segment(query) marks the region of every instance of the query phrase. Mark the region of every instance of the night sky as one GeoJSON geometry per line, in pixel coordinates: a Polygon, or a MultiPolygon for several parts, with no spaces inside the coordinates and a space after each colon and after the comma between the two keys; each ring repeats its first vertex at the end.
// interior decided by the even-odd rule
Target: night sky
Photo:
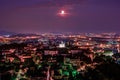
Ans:
{"type": "Polygon", "coordinates": [[[46,32],[89,32],[111,32],[115,32],[119,33],[120,31],[120,0],[0,0],[0,30],[15,32],[33,33],[46,32]],[[64,10],[66,14],[65,15],[65,16],[58,15],[58,13],[62,10],[64,10]]]}

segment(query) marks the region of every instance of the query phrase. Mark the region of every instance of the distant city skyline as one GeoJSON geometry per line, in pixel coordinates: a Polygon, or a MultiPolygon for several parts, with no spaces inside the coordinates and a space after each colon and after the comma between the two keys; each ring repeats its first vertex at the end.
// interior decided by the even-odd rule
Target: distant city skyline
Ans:
{"type": "Polygon", "coordinates": [[[93,33],[110,32],[114,32],[119,33],[120,27],[120,4],[120,0],[0,0],[0,31],[5,31],[23,33],[31,33],[50,32],[76,32],[87,33],[91,32],[93,33]],[[58,15],[56,14],[60,13],[60,15],[58,15]]]}

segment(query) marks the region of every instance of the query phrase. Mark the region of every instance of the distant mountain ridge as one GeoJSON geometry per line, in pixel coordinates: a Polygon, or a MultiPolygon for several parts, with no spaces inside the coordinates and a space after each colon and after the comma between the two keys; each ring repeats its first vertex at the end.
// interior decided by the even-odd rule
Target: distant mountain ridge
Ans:
{"type": "Polygon", "coordinates": [[[0,31],[0,36],[5,35],[12,35],[17,33],[14,32],[4,31],[0,31]]]}

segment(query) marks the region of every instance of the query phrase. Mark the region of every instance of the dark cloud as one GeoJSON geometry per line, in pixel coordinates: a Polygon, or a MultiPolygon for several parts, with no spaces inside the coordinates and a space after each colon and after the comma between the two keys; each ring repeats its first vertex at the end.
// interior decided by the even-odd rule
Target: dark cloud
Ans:
{"type": "Polygon", "coordinates": [[[68,5],[80,4],[84,1],[87,1],[85,0],[45,0],[47,1],[43,1],[39,3],[39,4],[43,5],[42,4],[46,5],[46,6],[50,4],[52,6],[54,6],[55,4],[55,6],[68,5]]]}
{"type": "Polygon", "coordinates": [[[33,5],[39,6],[38,5],[42,7],[43,5],[43,7],[48,6],[48,7],[51,6],[60,6],[69,5],[80,4],[85,1],[87,0],[0,0],[0,4],[3,5],[21,5],[26,6],[24,5],[28,6],[33,5]]]}

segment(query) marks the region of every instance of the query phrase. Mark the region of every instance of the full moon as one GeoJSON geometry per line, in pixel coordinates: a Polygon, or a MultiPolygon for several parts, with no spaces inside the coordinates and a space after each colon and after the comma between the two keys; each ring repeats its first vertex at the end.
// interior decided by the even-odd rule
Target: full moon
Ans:
{"type": "Polygon", "coordinates": [[[60,10],[58,14],[59,16],[64,17],[68,15],[68,12],[67,14],[65,10],[60,10]]]}
{"type": "Polygon", "coordinates": [[[63,15],[65,14],[65,11],[63,9],[60,14],[63,15]]]}

